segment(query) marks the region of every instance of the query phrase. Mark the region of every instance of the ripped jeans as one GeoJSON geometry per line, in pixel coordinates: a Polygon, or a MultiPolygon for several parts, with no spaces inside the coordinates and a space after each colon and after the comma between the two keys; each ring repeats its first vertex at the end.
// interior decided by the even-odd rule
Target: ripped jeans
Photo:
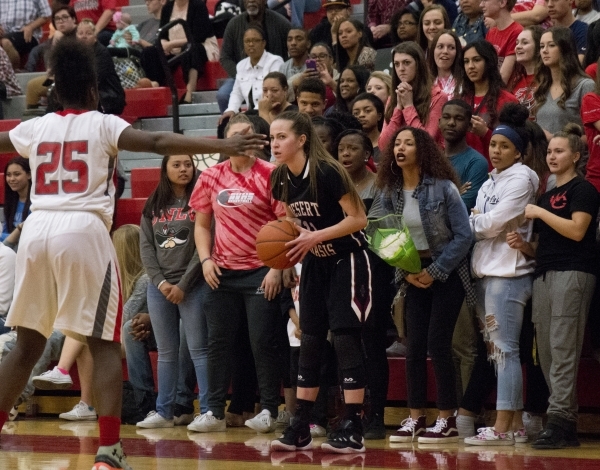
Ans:
{"type": "Polygon", "coordinates": [[[532,293],[533,275],[509,278],[488,276],[477,280],[476,284],[477,302],[477,314],[484,327],[483,332],[484,338],[488,346],[488,358],[495,363],[497,374],[497,410],[519,410],[523,408],[523,380],[519,354],[519,341],[523,318],[523,312],[526,304],[532,293]]]}

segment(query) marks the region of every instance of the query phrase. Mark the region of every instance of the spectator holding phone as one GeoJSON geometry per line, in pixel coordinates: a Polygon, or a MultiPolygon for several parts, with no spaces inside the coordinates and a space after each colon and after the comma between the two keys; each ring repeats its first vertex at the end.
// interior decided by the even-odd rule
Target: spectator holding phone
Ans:
{"type": "Polygon", "coordinates": [[[317,43],[311,47],[310,51],[309,58],[306,62],[306,68],[302,73],[292,77],[291,81],[295,92],[303,81],[310,78],[319,79],[326,87],[326,99],[328,103],[333,103],[336,98],[335,91],[337,88],[337,81],[340,75],[334,67],[334,61],[332,49],[326,43],[317,43]]]}

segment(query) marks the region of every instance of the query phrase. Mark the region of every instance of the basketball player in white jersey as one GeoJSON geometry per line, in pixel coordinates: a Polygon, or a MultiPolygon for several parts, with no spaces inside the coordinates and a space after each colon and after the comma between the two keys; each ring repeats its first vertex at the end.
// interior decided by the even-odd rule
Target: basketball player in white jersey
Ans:
{"type": "Polygon", "coordinates": [[[24,226],[17,257],[15,296],[5,325],[18,328],[17,344],[0,365],[0,429],[8,419],[8,413],[25,384],[53,329],[58,329],[75,338],[87,342],[94,359],[93,387],[99,417],[100,445],[92,470],[129,469],[120,441],[120,429],[122,369],[120,340],[121,322],[121,305],[116,257],[109,235],[115,195],[113,180],[118,149],[163,154],[187,154],[218,152],[237,154],[249,150],[263,147],[266,143],[261,135],[241,135],[225,140],[191,138],[171,133],[151,133],[135,130],[126,122],[118,117],[97,112],[98,93],[94,58],[90,48],[74,40],[64,39],[52,49],[51,68],[55,75],[55,87],[64,111],[23,122],[10,132],[0,133],[0,152],[17,152],[30,159],[32,172],[31,213],[24,226]]]}

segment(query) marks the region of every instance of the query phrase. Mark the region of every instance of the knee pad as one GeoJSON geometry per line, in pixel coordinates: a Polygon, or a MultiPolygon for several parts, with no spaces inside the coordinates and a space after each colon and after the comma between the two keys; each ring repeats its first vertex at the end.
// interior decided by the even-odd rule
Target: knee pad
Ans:
{"type": "Polygon", "coordinates": [[[344,389],[350,390],[361,389],[365,387],[366,382],[366,378],[360,330],[348,330],[346,331],[334,332],[333,342],[337,357],[339,366],[343,379],[342,385],[344,389]]]}
{"type": "Polygon", "coordinates": [[[324,347],[326,339],[304,333],[302,333],[300,354],[298,366],[298,375],[297,386],[305,388],[313,388],[319,386],[319,379],[324,347]]]}

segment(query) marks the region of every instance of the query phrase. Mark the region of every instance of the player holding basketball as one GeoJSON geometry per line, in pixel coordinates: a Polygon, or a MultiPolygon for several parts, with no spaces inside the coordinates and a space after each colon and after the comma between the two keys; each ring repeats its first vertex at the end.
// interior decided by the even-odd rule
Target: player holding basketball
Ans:
{"type": "Polygon", "coordinates": [[[228,141],[194,139],[170,133],[149,133],[135,130],[118,117],[97,112],[98,95],[94,57],[91,50],[75,40],[64,39],[53,48],[50,64],[55,76],[56,91],[65,111],[47,115],[24,122],[8,133],[0,133],[0,152],[17,152],[30,159],[32,171],[31,214],[25,223],[17,257],[15,295],[6,322],[7,326],[17,327],[18,335],[16,346],[0,364],[0,429],[8,419],[8,413],[25,384],[54,327],[77,339],[86,340],[94,359],[93,385],[99,418],[100,443],[93,470],[129,469],[119,438],[122,389],[122,375],[120,337],[121,323],[121,306],[116,256],[109,236],[115,193],[113,178],[118,150],[143,151],[161,154],[193,154],[199,152],[239,153],[252,148],[261,148],[264,142],[255,135],[238,136],[228,141]]]}
{"type": "Polygon", "coordinates": [[[279,439],[272,441],[271,450],[288,451],[311,449],[312,443],[309,426],[309,419],[318,391],[320,365],[328,329],[333,332],[333,342],[342,375],[346,413],[338,431],[332,433],[321,447],[324,451],[340,453],[356,453],[365,451],[361,421],[361,414],[366,378],[361,345],[361,327],[371,311],[371,269],[366,251],[366,241],[362,232],[367,222],[363,204],[349,176],[342,166],[327,153],[314,131],[310,120],[304,113],[284,112],[273,121],[270,128],[272,153],[280,165],[272,175],[273,196],[286,204],[288,217],[297,219],[301,222],[299,238],[288,243],[291,248],[288,255],[291,259],[302,262],[300,285],[300,326],[302,333],[298,374],[297,409],[291,424],[279,439]]]}

